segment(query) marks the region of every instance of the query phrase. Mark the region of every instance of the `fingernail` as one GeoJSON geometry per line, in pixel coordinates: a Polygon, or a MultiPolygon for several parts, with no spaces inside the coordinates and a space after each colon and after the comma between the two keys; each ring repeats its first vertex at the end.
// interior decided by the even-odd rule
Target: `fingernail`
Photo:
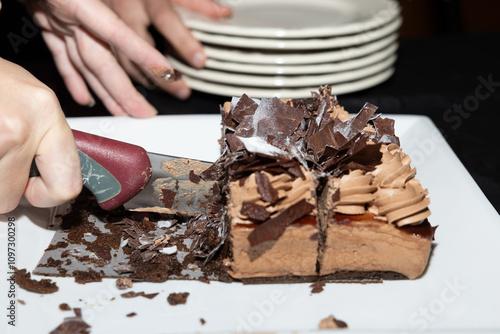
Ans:
{"type": "Polygon", "coordinates": [[[93,97],[89,103],[88,103],[87,107],[91,108],[95,106],[96,104],[95,98],[94,100],[93,97]]]}
{"type": "Polygon", "coordinates": [[[206,56],[202,52],[198,52],[194,54],[194,55],[191,59],[191,65],[196,68],[202,68],[204,65],[206,60],[206,56]]]}
{"type": "Polygon", "coordinates": [[[161,78],[167,82],[171,82],[180,80],[182,76],[182,74],[178,71],[174,69],[175,70],[171,70],[170,69],[166,70],[160,74],[160,78],[161,78]]]}

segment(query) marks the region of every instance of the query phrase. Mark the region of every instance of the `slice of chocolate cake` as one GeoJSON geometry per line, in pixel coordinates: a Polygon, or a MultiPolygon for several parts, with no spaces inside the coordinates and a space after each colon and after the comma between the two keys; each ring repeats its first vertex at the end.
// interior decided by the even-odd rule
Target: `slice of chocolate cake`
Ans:
{"type": "Polygon", "coordinates": [[[307,281],[321,278],[327,280],[359,280],[415,278],[422,274],[427,264],[434,231],[426,219],[429,215],[427,194],[415,178],[415,169],[410,168],[410,159],[399,149],[399,140],[394,133],[394,121],[375,115],[376,107],[367,103],[357,115],[351,117],[330,94],[330,87],[322,87],[319,93],[313,93],[313,98],[304,100],[252,99],[245,95],[225,104],[221,110],[223,121],[222,157],[218,162],[226,176],[220,179],[226,194],[225,215],[230,232],[229,239],[231,252],[229,274],[234,278],[247,282],[274,282],[307,281]]]}

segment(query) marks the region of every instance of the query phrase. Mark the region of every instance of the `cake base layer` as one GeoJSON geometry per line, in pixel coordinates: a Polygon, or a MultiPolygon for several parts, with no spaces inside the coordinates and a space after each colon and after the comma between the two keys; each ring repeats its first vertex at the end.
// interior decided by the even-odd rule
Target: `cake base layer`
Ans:
{"type": "Polygon", "coordinates": [[[334,219],[329,221],[324,227],[325,231],[324,249],[320,255],[320,276],[341,277],[345,274],[336,274],[344,272],[394,272],[410,279],[414,279],[420,276],[426,268],[430,253],[433,234],[433,228],[426,221],[421,226],[410,229],[400,228],[386,222],[373,219],[365,220],[360,216],[357,220],[344,219],[340,221],[334,219]]]}
{"type": "Polygon", "coordinates": [[[285,231],[281,237],[277,240],[263,242],[255,246],[251,247],[248,238],[249,234],[253,231],[254,227],[236,226],[233,227],[230,238],[232,245],[232,255],[231,268],[229,272],[232,277],[236,279],[259,277],[272,277],[315,276],[317,272],[318,238],[318,227],[314,224],[291,224],[285,231]]]}

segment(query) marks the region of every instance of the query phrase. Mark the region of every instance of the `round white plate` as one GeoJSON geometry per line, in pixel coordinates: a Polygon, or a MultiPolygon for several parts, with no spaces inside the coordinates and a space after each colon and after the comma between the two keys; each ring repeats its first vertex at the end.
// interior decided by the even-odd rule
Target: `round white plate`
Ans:
{"type": "Polygon", "coordinates": [[[387,48],[360,58],[337,62],[322,63],[309,65],[280,65],[250,64],[226,61],[222,61],[215,59],[208,58],[205,64],[205,68],[231,72],[257,74],[272,75],[295,75],[316,74],[331,73],[350,70],[367,66],[383,60],[395,53],[399,44],[395,42],[387,48]]]}
{"type": "MultiPolygon", "coordinates": [[[[271,98],[275,96],[281,98],[306,98],[311,96],[311,91],[318,91],[318,86],[292,88],[261,88],[242,86],[235,86],[205,81],[185,75],[184,79],[189,86],[196,90],[212,94],[227,96],[240,96],[246,94],[255,98],[271,98]]],[[[362,90],[372,87],[381,83],[388,79],[394,72],[394,68],[391,67],[370,77],[359,80],[331,85],[333,94],[340,95],[362,90]]],[[[323,84],[330,84],[326,82],[323,84]]]]}
{"type": "Polygon", "coordinates": [[[255,75],[225,72],[206,69],[195,69],[173,58],[169,59],[174,67],[184,74],[186,74],[193,78],[219,83],[237,85],[243,85],[253,87],[299,87],[329,84],[356,80],[373,75],[393,65],[397,59],[396,55],[392,55],[387,58],[375,64],[362,68],[349,71],[316,75],[290,76],[271,76],[255,75]]]}
{"type": "Polygon", "coordinates": [[[205,45],[204,47],[206,56],[209,58],[234,62],[257,64],[313,64],[347,60],[367,55],[383,49],[394,43],[398,39],[398,34],[394,33],[382,39],[358,46],[347,48],[343,48],[317,52],[300,51],[296,52],[267,52],[260,50],[241,50],[205,45]]]}
{"type": "Polygon", "coordinates": [[[397,31],[401,25],[402,19],[398,17],[389,23],[376,29],[368,30],[354,35],[350,35],[328,38],[300,39],[282,39],[256,38],[235,36],[223,35],[208,33],[196,30],[193,30],[192,33],[198,40],[204,43],[219,45],[229,47],[234,47],[250,49],[254,48],[258,49],[277,50],[311,50],[346,47],[364,44],[381,38],[397,31]]]}
{"type": "Polygon", "coordinates": [[[397,2],[392,0],[310,0],[306,1],[300,0],[225,0],[220,2],[230,5],[234,10],[230,17],[222,19],[214,19],[198,13],[181,8],[177,9],[186,25],[193,29],[218,34],[238,36],[273,38],[305,38],[324,37],[353,34],[372,29],[393,20],[400,12],[400,8],[397,2]]]}

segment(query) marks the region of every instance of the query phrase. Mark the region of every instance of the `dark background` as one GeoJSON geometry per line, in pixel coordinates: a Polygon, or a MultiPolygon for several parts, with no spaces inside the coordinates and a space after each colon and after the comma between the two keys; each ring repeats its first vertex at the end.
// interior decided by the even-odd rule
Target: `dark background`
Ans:
{"type": "MultiPolygon", "coordinates": [[[[455,152],[496,209],[500,213],[500,155],[497,122],[500,118],[500,18],[500,0],[400,0],[404,23],[400,30],[400,45],[395,74],[389,80],[378,86],[359,92],[339,96],[340,103],[349,111],[355,112],[367,101],[377,105],[383,114],[421,114],[429,116],[441,131],[455,152]],[[479,99],[476,90],[485,81],[490,81],[490,96],[479,99]],[[462,106],[462,115],[455,111],[462,106]]],[[[16,1],[4,0],[0,18],[0,56],[22,65],[55,91],[67,116],[109,115],[100,103],[91,109],[77,105],[71,99],[57,71],[37,29],[23,32],[23,28],[32,19],[16,1]],[[9,34],[24,35],[30,38],[15,50],[8,38],[9,34]]],[[[162,93],[138,87],[161,114],[178,113],[218,113],[218,106],[229,98],[196,92],[188,101],[179,101],[162,93]]],[[[468,196],[460,192],[460,180],[456,180],[456,196],[468,196]]]]}

